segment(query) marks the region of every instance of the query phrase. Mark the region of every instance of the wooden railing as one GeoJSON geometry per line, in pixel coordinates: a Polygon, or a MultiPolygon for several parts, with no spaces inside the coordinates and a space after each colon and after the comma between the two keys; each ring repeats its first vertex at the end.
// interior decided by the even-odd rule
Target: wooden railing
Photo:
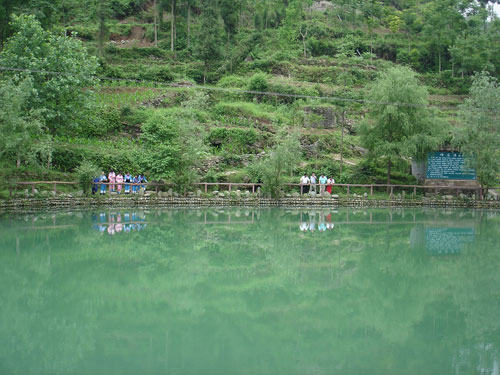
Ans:
{"type": "MultiPolygon", "coordinates": [[[[336,184],[329,185],[333,188],[346,188],[346,192],[349,197],[352,188],[360,188],[369,189],[370,195],[374,195],[374,190],[385,188],[393,196],[395,189],[411,189],[413,194],[416,195],[419,188],[425,192],[430,190],[437,194],[443,190],[450,191],[454,191],[457,198],[461,191],[473,191],[482,200],[483,198],[482,189],[478,187],[454,186],[436,186],[414,185],[369,184],[336,184]]],[[[258,187],[263,187],[262,183],[216,183],[203,182],[199,183],[194,183],[193,186],[202,187],[205,193],[208,193],[209,187],[226,188],[230,193],[234,188],[241,187],[251,189],[252,193],[256,192],[258,187]]],[[[10,184],[9,191],[10,196],[12,197],[15,186],[30,186],[33,196],[37,185],[46,185],[53,186],[54,195],[56,195],[58,190],[58,185],[78,185],[78,182],[50,181],[35,181],[31,182],[15,182],[10,184]]],[[[110,195],[111,193],[110,185],[122,185],[122,190],[125,185],[131,186],[145,186],[158,192],[160,187],[171,187],[176,185],[172,183],[151,182],[147,183],[103,183],[99,182],[92,184],[98,186],[103,185],[107,185],[106,193],[110,195]]],[[[283,185],[287,187],[296,188],[303,194],[305,186],[310,187],[315,186],[318,193],[321,184],[290,184],[292,183],[283,185]]],[[[490,188],[493,189],[500,189],[500,188],[490,188]]]]}

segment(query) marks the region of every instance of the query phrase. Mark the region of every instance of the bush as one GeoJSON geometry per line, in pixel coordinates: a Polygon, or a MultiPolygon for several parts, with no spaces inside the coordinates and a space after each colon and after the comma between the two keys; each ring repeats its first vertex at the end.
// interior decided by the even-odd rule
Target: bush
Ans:
{"type": "Polygon", "coordinates": [[[166,66],[162,66],[152,65],[154,66],[143,67],[139,73],[139,78],[145,80],[151,81],[166,82],[170,82],[174,80],[174,76],[166,66]]]}
{"type": "Polygon", "coordinates": [[[208,136],[208,140],[211,145],[228,151],[239,152],[239,153],[248,152],[256,142],[259,134],[253,129],[229,128],[212,128],[208,136]]]}
{"type": "MultiPolygon", "coordinates": [[[[365,159],[355,167],[351,176],[353,182],[360,184],[369,184],[373,183],[378,184],[387,184],[387,170],[386,166],[381,164],[381,162],[367,159],[365,159]]],[[[414,176],[404,171],[406,171],[410,169],[408,162],[401,160],[391,171],[391,183],[404,185],[411,184],[416,184],[417,182],[414,176]]]]}
{"type": "Polygon", "coordinates": [[[263,73],[255,73],[251,78],[249,82],[248,89],[254,91],[266,91],[268,88],[267,76],[263,73]]]}
{"type": "Polygon", "coordinates": [[[121,48],[114,46],[110,45],[106,47],[106,53],[112,56],[115,56],[119,58],[130,59],[135,59],[153,56],[157,58],[163,58],[167,57],[167,53],[163,50],[159,48],[155,47],[141,47],[125,48],[121,48]]]}
{"type": "Polygon", "coordinates": [[[138,162],[140,153],[134,150],[101,149],[91,146],[85,148],[72,145],[59,145],[54,148],[52,159],[52,164],[55,169],[66,172],[75,172],[82,160],[87,160],[107,171],[112,170],[125,172],[128,171],[132,173],[141,172],[138,162]]]}
{"type": "Polygon", "coordinates": [[[89,195],[91,191],[93,179],[100,175],[99,168],[90,161],[85,160],[77,167],[76,171],[78,178],[78,182],[85,195],[89,195]]]}
{"type": "Polygon", "coordinates": [[[95,113],[91,113],[89,117],[83,120],[83,122],[79,126],[78,133],[83,136],[92,137],[97,137],[105,135],[112,132],[121,130],[122,127],[120,110],[114,107],[102,106],[95,113]]]}

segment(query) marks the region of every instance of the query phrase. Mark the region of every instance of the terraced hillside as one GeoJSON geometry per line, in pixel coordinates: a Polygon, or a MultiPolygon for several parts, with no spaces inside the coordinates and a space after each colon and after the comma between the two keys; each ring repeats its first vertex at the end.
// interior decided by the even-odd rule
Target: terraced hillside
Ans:
{"type": "MultiPolygon", "coordinates": [[[[143,157],[147,143],[143,128],[155,115],[192,123],[204,146],[201,163],[197,167],[201,180],[213,182],[249,182],[261,179],[254,165],[268,154],[282,132],[298,134],[301,147],[300,160],[285,178],[295,182],[301,174],[314,172],[332,175],[340,182],[383,183],[386,179],[384,166],[380,160],[369,158],[359,136],[359,127],[371,110],[366,100],[367,90],[379,73],[393,66],[406,65],[417,70],[420,83],[427,86],[433,116],[441,118],[450,126],[450,142],[453,127],[459,127],[458,110],[468,91],[471,74],[451,56],[449,47],[442,55],[426,25],[418,25],[437,5],[431,1],[399,5],[384,2],[369,16],[366,4],[357,8],[348,2],[326,1],[317,2],[293,1],[287,5],[262,2],[240,4],[234,9],[222,1],[211,26],[217,35],[213,59],[203,51],[214,40],[202,39],[208,28],[204,16],[209,10],[210,2],[173,3],[158,1],[156,40],[154,1],[138,1],[132,2],[121,1],[113,5],[111,13],[101,14],[98,7],[93,17],[76,4],[68,11],[71,15],[56,27],[77,36],[92,54],[99,56],[99,85],[90,89],[95,91],[94,117],[82,128],[53,134],[53,151],[50,169],[36,169],[26,165],[21,174],[26,179],[41,177],[75,180],[74,172],[83,159],[90,160],[102,169],[136,173],[143,171],[153,179],[169,180],[169,169],[151,168],[143,157]],[[226,11],[236,16],[232,25],[226,11]],[[175,23],[170,22],[175,11],[175,23]]],[[[393,183],[414,183],[409,171],[409,159],[403,158],[392,170],[393,183]]],[[[5,179],[19,176],[19,169],[5,168],[5,179]]]]}

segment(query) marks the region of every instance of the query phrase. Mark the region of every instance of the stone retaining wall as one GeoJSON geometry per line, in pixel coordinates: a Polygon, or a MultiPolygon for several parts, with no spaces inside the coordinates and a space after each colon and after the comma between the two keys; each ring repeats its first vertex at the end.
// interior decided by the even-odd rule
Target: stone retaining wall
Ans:
{"type": "Polygon", "coordinates": [[[17,211],[48,210],[107,207],[121,207],[125,208],[135,207],[150,208],[173,207],[187,207],[191,208],[204,207],[229,207],[233,206],[256,207],[283,207],[287,208],[330,207],[432,207],[455,208],[500,209],[500,201],[494,201],[426,199],[422,200],[401,199],[383,200],[379,199],[347,198],[285,198],[277,200],[268,198],[244,197],[239,198],[229,197],[209,197],[125,197],[99,198],[51,198],[41,199],[31,198],[0,201],[0,211],[8,212],[17,211]]]}

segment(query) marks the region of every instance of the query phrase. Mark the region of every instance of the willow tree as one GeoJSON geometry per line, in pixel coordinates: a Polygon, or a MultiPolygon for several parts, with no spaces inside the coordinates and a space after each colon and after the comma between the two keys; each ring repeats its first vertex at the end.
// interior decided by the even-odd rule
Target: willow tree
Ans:
{"type": "Polygon", "coordinates": [[[428,92],[425,87],[420,86],[414,73],[411,69],[404,67],[394,67],[379,74],[376,80],[369,89],[367,97],[369,108],[369,114],[361,129],[362,142],[369,151],[369,156],[386,159],[387,167],[387,184],[391,184],[391,167],[393,163],[406,157],[412,157],[422,160],[427,152],[441,144],[444,138],[444,123],[434,118],[428,108],[428,92]]]}

